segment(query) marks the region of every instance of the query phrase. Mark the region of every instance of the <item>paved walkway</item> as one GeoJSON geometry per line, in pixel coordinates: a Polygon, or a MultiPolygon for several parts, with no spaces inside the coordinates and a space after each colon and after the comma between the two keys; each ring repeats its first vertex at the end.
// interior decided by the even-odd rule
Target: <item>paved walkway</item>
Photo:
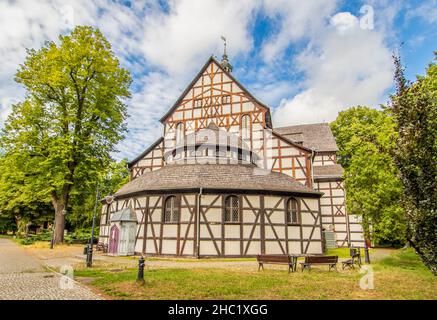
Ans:
{"type": "Polygon", "coordinates": [[[82,285],[74,281],[65,281],[66,277],[54,272],[47,272],[41,262],[37,259],[25,252],[25,250],[10,240],[0,238],[0,300],[93,300],[102,299],[101,297],[82,285]]]}

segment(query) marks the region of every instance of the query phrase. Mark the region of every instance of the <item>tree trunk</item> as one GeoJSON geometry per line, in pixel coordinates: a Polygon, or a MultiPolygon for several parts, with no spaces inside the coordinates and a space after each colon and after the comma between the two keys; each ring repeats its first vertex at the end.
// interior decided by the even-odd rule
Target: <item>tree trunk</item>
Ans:
{"type": "Polygon", "coordinates": [[[54,244],[63,243],[64,239],[65,218],[65,214],[64,210],[66,210],[68,197],[70,195],[65,194],[58,198],[56,194],[52,192],[51,198],[52,196],[52,203],[55,210],[54,230],[53,241],[54,244]]]}
{"type": "Polygon", "coordinates": [[[54,244],[62,243],[64,240],[64,235],[65,219],[65,215],[63,214],[64,206],[63,204],[58,204],[55,208],[54,237],[54,244]]]}

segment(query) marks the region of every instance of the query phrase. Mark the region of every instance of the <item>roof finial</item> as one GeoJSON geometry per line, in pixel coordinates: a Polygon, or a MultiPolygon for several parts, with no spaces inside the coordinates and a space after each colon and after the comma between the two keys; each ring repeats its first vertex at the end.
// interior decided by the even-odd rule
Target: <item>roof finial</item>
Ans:
{"type": "Polygon", "coordinates": [[[227,56],[226,51],[226,38],[223,36],[221,36],[222,41],[223,39],[224,45],[224,52],[223,56],[227,56]]]}
{"type": "Polygon", "coordinates": [[[226,49],[227,49],[226,46],[227,46],[226,39],[224,36],[221,36],[221,38],[224,42],[224,51],[221,62],[220,63],[222,67],[225,71],[230,72],[232,71],[232,66],[229,62],[226,49]]]}

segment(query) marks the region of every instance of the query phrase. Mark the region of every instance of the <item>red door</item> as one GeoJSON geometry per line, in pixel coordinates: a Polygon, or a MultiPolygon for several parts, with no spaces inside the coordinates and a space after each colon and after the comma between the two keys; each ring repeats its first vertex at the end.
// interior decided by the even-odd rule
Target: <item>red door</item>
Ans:
{"type": "Polygon", "coordinates": [[[108,249],[109,253],[114,254],[116,254],[118,251],[119,234],[119,230],[117,226],[115,225],[113,225],[110,230],[109,248],[108,249]]]}

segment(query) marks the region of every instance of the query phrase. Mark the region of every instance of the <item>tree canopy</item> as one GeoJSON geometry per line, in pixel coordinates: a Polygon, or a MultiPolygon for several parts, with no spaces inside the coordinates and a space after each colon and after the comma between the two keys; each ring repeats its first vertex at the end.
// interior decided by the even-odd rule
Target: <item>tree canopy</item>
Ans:
{"type": "Polygon", "coordinates": [[[346,204],[349,213],[363,215],[363,225],[367,238],[371,238],[377,242],[384,242],[396,245],[401,245],[405,243],[405,226],[403,210],[400,204],[400,198],[402,190],[401,183],[397,176],[398,172],[391,155],[392,150],[396,136],[393,119],[387,112],[358,106],[339,113],[338,118],[330,125],[339,147],[339,163],[343,165],[344,169],[345,186],[347,191],[346,204]]]}
{"type": "Polygon", "coordinates": [[[14,164],[18,180],[23,182],[14,186],[23,199],[50,198],[55,212],[55,242],[62,242],[65,219],[64,213],[68,211],[70,198],[93,189],[111,160],[110,154],[115,151],[115,146],[123,137],[127,115],[125,101],[130,95],[129,88],[131,81],[130,73],[122,67],[112,51],[109,43],[98,29],[85,26],[77,26],[70,34],[59,37],[59,43],[47,42],[40,50],[30,49],[25,60],[16,73],[16,81],[26,88],[26,97],[24,101],[14,105],[2,131],[1,142],[7,160],[14,164]]]}
{"type": "MultiPolygon", "coordinates": [[[[403,188],[402,203],[406,211],[407,231],[407,238],[411,246],[415,248],[425,264],[437,276],[437,66],[435,62],[429,65],[425,76],[421,76],[413,83],[407,82],[404,76],[404,70],[399,56],[394,56],[395,67],[396,93],[392,95],[389,110],[393,116],[398,137],[396,141],[396,146],[393,150],[393,157],[400,173],[403,188]]],[[[437,53],[435,53],[435,61],[437,58],[437,53]]]]}

